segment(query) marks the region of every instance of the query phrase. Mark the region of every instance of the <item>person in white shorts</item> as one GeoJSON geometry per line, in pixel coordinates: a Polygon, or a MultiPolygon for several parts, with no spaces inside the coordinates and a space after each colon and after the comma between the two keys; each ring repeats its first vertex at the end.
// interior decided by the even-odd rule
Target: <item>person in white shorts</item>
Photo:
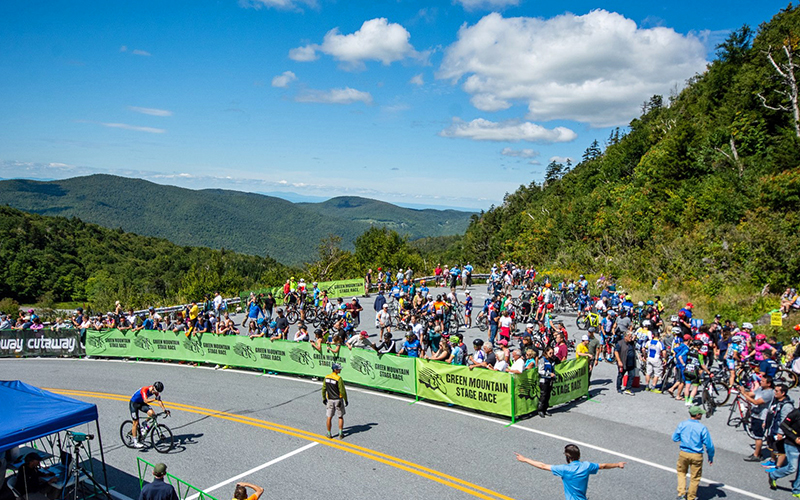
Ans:
{"type": "Polygon", "coordinates": [[[646,364],[646,378],[647,390],[661,394],[661,390],[657,389],[657,384],[663,370],[663,365],[665,353],[664,346],[660,339],[660,335],[657,330],[652,333],[652,339],[645,344],[646,364]]]}

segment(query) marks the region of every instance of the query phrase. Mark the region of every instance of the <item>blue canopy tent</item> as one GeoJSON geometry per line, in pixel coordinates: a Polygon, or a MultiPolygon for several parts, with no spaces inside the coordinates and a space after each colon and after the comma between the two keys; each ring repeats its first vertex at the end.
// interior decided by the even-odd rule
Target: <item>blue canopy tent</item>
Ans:
{"type": "Polygon", "coordinates": [[[99,435],[98,414],[96,405],[53,393],[18,381],[0,381],[0,399],[3,403],[4,412],[0,412],[0,453],[19,445],[36,440],[85,423],[95,421],[98,436],[104,475],[105,477],[105,464],[102,446],[102,440],[99,435]]]}

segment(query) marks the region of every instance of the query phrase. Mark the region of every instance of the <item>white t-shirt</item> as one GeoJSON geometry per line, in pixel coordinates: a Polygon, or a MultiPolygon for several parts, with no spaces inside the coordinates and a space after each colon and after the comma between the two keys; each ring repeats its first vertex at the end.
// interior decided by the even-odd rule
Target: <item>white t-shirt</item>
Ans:
{"type": "Polygon", "coordinates": [[[654,339],[649,341],[646,345],[647,350],[648,354],[648,359],[652,359],[656,360],[661,359],[661,354],[664,349],[663,343],[659,340],[654,339]]]}
{"type": "Polygon", "coordinates": [[[418,339],[422,339],[423,325],[420,323],[416,323],[412,328],[412,332],[416,335],[418,339]]]}
{"type": "Polygon", "coordinates": [[[512,363],[511,368],[511,370],[515,371],[520,372],[524,371],[525,361],[526,360],[521,357],[512,363]]]}
{"type": "Polygon", "coordinates": [[[215,309],[217,309],[218,310],[221,306],[223,300],[221,295],[216,295],[213,300],[215,309]]]}
{"type": "Polygon", "coordinates": [[[511,324],[512,325],[513,321],[510,316],[502,316],[498,321],[498,323],[501,328],[506,327],[510,328],[511,324]]]}
{"type": "Polygon", "coordinates": [[[390,316],[388,312],[382,310],[378,315],[378,319],[379,325],[381,324],[386,325],[388,324],[390,320],[390,316]]]}
{"type": "Polygon", "coordinates": [[[504,360],[500,360],[495,363],[494,368],[496,371],[500,371],[504,372],[507,371],[508,367],[508,363],[504,360]]]}

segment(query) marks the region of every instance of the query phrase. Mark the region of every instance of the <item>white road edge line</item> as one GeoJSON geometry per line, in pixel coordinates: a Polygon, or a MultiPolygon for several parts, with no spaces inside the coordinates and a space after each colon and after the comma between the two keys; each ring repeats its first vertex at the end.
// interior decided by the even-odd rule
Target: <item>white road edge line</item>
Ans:
{"type": "MultiPolygon", "coordinates": [[[[318,442],[313,442],[281,456],[247,471],[203,490],[204,493],[209,493],[213,491],[247,476],[284,460],[309,449],[319,444],[318,442]]],[[[187,498],[186,500],[194,500],[196,499],[201,495],[198,493],[187,498]]]]}
{"type": "MultiPolygon", "coordinates": [[[[438,410],[450,412],[506,426],[541,435],[565,442],[572,443],[592,449],[675,474],[675,469],[643,459],[587,443],[543,431],[522,426],[518,424],[509,425],[508,421],[469,412],[453,408],[444,407],[418,400],[415,404],[438,410]]],[[[703,477],[701,483],[717,485],[724,489],[758,500],[773,500],[771,499],[745,490],[703,477]]],[[[280,375],[267,375],[249,370],[242,370],[230,369],[224,371],[260,376],[264,376],[318,385],[318,382],[295,377],[280,375]]],[[[352,387],[351,391],[364,393],[396,400],[408,401],[409,398],[382,393],[371,390],[352,387]]],[[[163,366],[164,363],[152,361],[137,361],[141,363],[163,366]]],[[[195,500],[198,496],[193,496],[185,500],[195,500]]],[[[215,369],[211,367],[196,367],[211,370],[215,369]]],[[[103,360],[101,361],[120,362],[116,360],[103,360]]],[[[170,365],[174,366],[188,366],[186,365],[170,365]]]]}

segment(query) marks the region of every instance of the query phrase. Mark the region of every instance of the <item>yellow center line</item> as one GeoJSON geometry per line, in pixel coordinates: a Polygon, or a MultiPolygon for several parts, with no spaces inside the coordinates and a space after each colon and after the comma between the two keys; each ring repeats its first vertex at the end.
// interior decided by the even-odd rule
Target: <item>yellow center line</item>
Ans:
{"type": "MultiPolygon", "coordinates": [[[[265,429],[306,440],[312,441],[397,468],[453,488],[485,500],[514,500],[514,499],[480,486],[406,460],[346,442],[332,440],[324,436],[299,429],[254,418],[195,406],[172,402],[164,402],[168,408],[227,420],[265,429]]],[[[63,389],[48,388],[47,390],[63,395],[123,401],[129,401],[129,396],[108,393],[63,389]]]]}

